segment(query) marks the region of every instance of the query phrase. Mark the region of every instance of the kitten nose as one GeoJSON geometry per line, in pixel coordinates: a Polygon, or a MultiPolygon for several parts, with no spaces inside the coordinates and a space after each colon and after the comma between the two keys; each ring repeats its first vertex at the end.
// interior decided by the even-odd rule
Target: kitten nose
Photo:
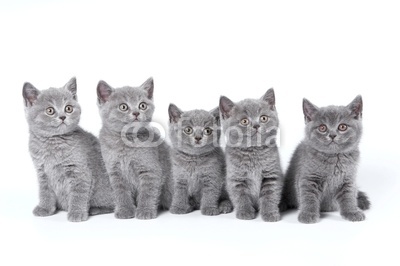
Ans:
{"type": "Polygon", "coordinates": [[[259,124],[255,124],[254,126],[253,124],[253,128],[257,130],[259,127],[260,129],[260,125],[259,124]]]}
{"type": "Polygon", "coordinates": [[[329,136],[333,141],[337,135],[330,134],[329,136]]]}
{"type": "Polygon", "coordinates": [[[134,112],[133,115],[137,117],[141,114],[138,112],[134,112]]]}
{"type": "Polygon", "coordinates": [[[60,116],[59,119],[61,119],[63,122],[66,118],[66,116],[60,116]]]}
{"type": "Polygon", "coordinates": [[[196,136],[195,139],[196,141],[200,141],[202,138],[203,137],[196,136]]]}

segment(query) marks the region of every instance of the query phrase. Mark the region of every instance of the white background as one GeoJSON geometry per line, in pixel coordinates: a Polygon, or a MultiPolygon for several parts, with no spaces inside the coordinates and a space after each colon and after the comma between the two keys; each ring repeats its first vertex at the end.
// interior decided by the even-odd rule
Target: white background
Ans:
{"type": "Polygon", "coordinates": [[[0,239],[1,245],[0,265],[19,265],[25,262],[34,265],[104,265],[131,265],[165,264],[170,265],[235,265],[361,265],[399,265],[398,251],[400,211],[398,91],[400,87],[400,9],[395,1],[229,1],[68,1],[2,1],[0,5],[0,110],[1,120],[0,239]],[[112,214],[93,217],[83,223],[67,223],[66,212],[45,218],[34,217],[31,212],[37,201],[36,175],[28,152],[28,130],[24,115],[21,92],[23,83],[29,81],[40,89],[63,86],[73,76],[77,76],[79,100],[83,110],[81,126],[97,135],[101,125],[96,104],[96,85],[101,78],[114,87],[127,85],[138,86],[150,76],[154,76],[156,109],[154,120],[167,124],[167,107],[171,101],[184,110],[199,108],[210,109],[217,106],[220,94],[237,101],[246,98],[259,98],[270,87],[274,86],[281,123],[282,140],[281,147],[282,166],[286,170],[291,153],[303,136],[302,98],[306,97],[317,105],[347,105],[357,94],[362,94],[364,102],[364,133],[361,145],[362,158],[359,168],[358,185],[369,195],[373,205],[364,222],[354,223],[343,220],[338,213],[325,214],[319,223],[312,225],[299,224],[296,212],[285,214],[279,223],[264,223],[260,217],[251,221],[236,220],[234,214],[206,217],[197,212],[182,217],[163,212],[157,219],[149,221],[115,219],[112,214]]]}

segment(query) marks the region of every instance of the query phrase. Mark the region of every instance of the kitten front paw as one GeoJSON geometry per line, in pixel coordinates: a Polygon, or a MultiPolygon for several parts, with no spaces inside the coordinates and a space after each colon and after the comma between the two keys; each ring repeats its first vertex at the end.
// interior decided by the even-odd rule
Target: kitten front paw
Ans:
{"type": "Polygon", "coordinates": [[[89,215],[88,212],[68,212],[67,219],[68,217],[68,221],[73,222],[80,222],[88,220],[89,215]]]}
{"type": "Polygon", "coordinates": [[[365,220],[365,214],[361,211],[356,211],[352,212],[348,212],[344,213],[341,214],[344,219],[354,222],[361,221],[365,220]]]}
{"type": "Polygon", "coordinates": [[[117,219],[127,219],[134,218],[135,216],[135,209],[133,208],[118,208],[120,209],[116,209],[114,215],[117,219]]]}
{"type": "Polygon", "coordinates": [[[215,207],[205,207],[201,209],[201,213],[204,215],[211,216],[219,215],[220,213],[219,208],[215,207]]]}
{"type": "Polygon", "coordinates": [[[219,211],[222,215],[222,213],[225,214],[229,213],[233,211],[233,206],[231,202],[232,201],[227,200],[223,200],[225,201],[220,202],[219,207],[219,211]]]}
{"type": "Polygon", "coordinates": [[[55,214],[56,210],[56,208],[55,207],[51,209],[49,209],[42,207],[38,205],[34,208],[33,213],[36,216],[42,217],[49,216],[55,214]]]}
{"type": "Polygon", "coordinates": [[[243,220],[248,220],[255,219],[256,217],[256,213],[254,209],[252,210],[237,210],[236,214],[236,218],[243,220]]]}
{"type": "Polygon", "coordinates": [[[186,214],[191,212],[192,210],[192,208],[190,206],[184,207],[177,206],[173,205],[172,207],[171,205],[170,212],[173,214],[186,214]]]}
{"type": "Polygon", "coordinates": [[[268,222],[276,222],[280,220],[280,215],[279,211],[271,211],[269,212],[262,212],[261,215],[262,220],[268,222]]]}
{"type": "Polygon", "coordinates": [[[319,219],[320,214],[319,213],[305,212],[300,212],[299,216],[298,217],[298,221],[302,223],[308,224],[317,223],[319,219]]]}
{"type": "Polygon", "coordinates": [[[157,209],[152,209],[138,208],[136,212],[136,218],[139,219],[144,220],[155,219],[157,216],[157,209]]]}

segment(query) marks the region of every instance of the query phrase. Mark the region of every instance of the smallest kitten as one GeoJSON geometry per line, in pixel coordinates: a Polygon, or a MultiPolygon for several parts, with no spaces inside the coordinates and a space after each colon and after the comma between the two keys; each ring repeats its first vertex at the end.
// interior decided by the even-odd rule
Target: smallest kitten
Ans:
{"type": "Polygon", "coordinates": [[[361,192],[357,189],[356,182],[357,163],[359,158],[359,146],[362,130],[362,96],[357,96],[348,106],[331,106],[319,108],[307,100],[303,99],[303,110],[306,124],[305,133],[305,138],[299,145],[293,155],[286,175],[282,205],[283,209],[288,208],[300,208],[298,220],[303,223],[316,223],[320,216],[320,212],[334,211],[339,209],[342,217],[350,221],[361,221],[366,218],[362,210],[369,209],[370,203],[365,193],[361,192]]]}
{"type": "Polygon", "coordinates": [[[204,110],[195,110],[184,112],[180,110],[176,105],[170,103],[169,110],[170,123],[169,132],[170,137],[173,147],[172,156],[172,160],[174,187],[174,192],[170,212],[176,214],[186,214],[196,209],[200,209],[203,215],[215,215],[232,212],[233,208],[228,196],[225,188],[226,168],[224,155],[219,143],[219,139],[221,133],[219,119],[219,109],[217,108],[209,112],[204,110]]]}

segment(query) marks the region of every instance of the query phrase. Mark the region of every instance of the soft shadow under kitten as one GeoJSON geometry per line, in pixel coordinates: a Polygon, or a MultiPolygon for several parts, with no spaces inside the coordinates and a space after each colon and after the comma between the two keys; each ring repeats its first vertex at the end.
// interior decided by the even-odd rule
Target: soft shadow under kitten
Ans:
{"type": "Polygon", "coordinates": [[[108,177],[101,154],[99,142],[96,137],[80,128],[78,124],[80,119],[81,109],[77,99],[77,90],[76,81],[73,77],[63,88],[55,88],[39,91],[29,83],[25,83],[23,87],[23,93],[26,117],[29,125],[30,137],[29,143],[30,153],[36,169],[39,182],[39,203],[32,213],[37,216],[48,216],[54,214],[58,210],[68,211],[68,220],[75,222],[88,220],[88,215],[112,212],[114,207],[112,191],[108,177]]]}
{"type": "Polygon", "coordinates": [[[228,213],[232,211],[233,207],[228,197],[225,186],[226,172],[226,168],[224,155],[219,143],[221,131],[219,121],[219,109],[217,108],[210,112],[203,110],[195,110],[183,112],[173,104],[170,104],[169,109],[170,124],[169,127],[169,133],[173,148],[172,153],[172,160],[174,187],[174,192],[170,212],[176,214],[184,214],[192,211],[196,209],[200,209],[202,214],[207,215],[217,215],[221,213],[228,213]]]}
{"type": "Polygon", "coordinates": [[[366,218],[362,210],[369,209],[370,203],[365,193],[358,191],[356,184],[357,165],[359,157],[359,146],[362,130],[362,96],[358,96],[347,106],[331,106],[319,108],[307,100],[303,99],[303,110],[306,124],[305,133],[305,138],[299,145],[293,155],[286,175],[282,205],[283,209],[290,208],[300,208],[298,220],[303,223],[315,223],[319,220],[320,212],[326,212],[339,210],[342,217],[350,221],[361,221],[366,218]]]}

